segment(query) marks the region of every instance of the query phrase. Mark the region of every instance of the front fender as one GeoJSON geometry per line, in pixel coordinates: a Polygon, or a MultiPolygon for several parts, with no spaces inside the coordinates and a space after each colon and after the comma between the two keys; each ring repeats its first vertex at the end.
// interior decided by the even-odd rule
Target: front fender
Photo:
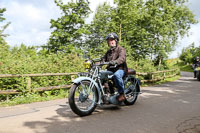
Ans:
{"type": "Polygon", "coordinates": [[[86,80],[92,82],[95,86],[97,88],[98,96],[99,97],[98,100],[98,104],[101,104],[101,99],[100,101],[101,97],[101,93],[100,88],[98,85],[92,78],[88,77],[79,77],[75,79],[72,81],[72,82],[76,84],[80,84],[79,83],[86,80]]]}

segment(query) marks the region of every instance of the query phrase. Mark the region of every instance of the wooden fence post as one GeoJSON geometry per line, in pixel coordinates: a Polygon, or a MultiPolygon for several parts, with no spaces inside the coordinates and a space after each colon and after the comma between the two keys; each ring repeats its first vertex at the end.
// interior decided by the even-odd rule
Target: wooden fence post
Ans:
{"type": "Polygon", "coordinates": [[[6,95],[6,101],[10,100],[9,99],[9,95],[6,95]]]}
{"type": "Polygon", "coordinates": [[[164,71],[163,76],[164,80],[166,75],[164,71]]]}
{"type": "Polygon", "coordinates": [[[31,77],[27,77],[27,89],[30,93],[32,91],[31,86],[31,77]]]}
{"type": "Polygon", "coordinates": [[[154,74],[152,72],[151,74],[151,78],[153,81],[154,77],[154,74]]]}

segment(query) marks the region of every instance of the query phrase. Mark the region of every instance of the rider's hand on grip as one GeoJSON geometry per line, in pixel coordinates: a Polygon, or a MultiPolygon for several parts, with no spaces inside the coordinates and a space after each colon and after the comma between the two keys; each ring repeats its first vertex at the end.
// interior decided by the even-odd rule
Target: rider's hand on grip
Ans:
{"type": "Polygon", "coordinates": [[[114,62],[113,60],[108,63],[111,65],[116,65],[117,64],[115,60],[114,62]]]}

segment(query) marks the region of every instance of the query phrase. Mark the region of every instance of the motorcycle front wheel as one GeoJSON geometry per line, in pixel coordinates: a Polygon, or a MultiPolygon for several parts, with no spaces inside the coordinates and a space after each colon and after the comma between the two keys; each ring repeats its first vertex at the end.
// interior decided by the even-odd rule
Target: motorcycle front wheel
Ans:
{"type": "Polygon", "coordinates": [[[94,85],[92,85],[90,81],[81,81],[81,82],[77,84],[73,84],[73,85],[70,90],[68,99],[70,107],[74,113],[80,116],[86,116],[91,114],[95,109],[97,105],[98,98],[98,94],[97,89],[94,85]]]}
{"type": "Polygon", "coordinates": [[[139,92],[139,85],[136,81],[136,79],[132,78],[133,79],[128,79],[128,80],[125,84],[125,94],[126,100],[124,102],[125,105],[132,105],[136,102],[139,92]]]}

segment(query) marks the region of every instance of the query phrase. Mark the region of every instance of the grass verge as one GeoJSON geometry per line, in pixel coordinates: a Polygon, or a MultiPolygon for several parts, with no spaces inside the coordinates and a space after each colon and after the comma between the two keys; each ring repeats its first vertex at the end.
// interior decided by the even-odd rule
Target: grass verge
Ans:
{"type": "Polygon", "coordinates": [[[181,61],[178,65],[180,69],[180,71],[193,72],[192,66],[190,65],[186,65],[182,62],[181,61]]]}
{"type": "Polygon", "coordinates": [[[29,93],[22,95],[16,95],[14,96],[10,99],[6,100],[2,100],[0,103],[0,107],[13,106],[13,105],[24,104],[32,103],[37,102],[48,101],[58,99],[67,98],[68,96],[68,94],[69,90],[57,90],[55,91],[46,91],[42,93],[29,93]]]}
{"type": "Polygon", "coordinates": [[[169,78],[166,78],[166,79],[155,82],[147,83],[142,83],[142,85],[140,86],[144,87],[157,85],[162,84],[168,82],[172,82],[179,79],[180,77],[180,75],[177,75],[177,76],[169,78]]]}

